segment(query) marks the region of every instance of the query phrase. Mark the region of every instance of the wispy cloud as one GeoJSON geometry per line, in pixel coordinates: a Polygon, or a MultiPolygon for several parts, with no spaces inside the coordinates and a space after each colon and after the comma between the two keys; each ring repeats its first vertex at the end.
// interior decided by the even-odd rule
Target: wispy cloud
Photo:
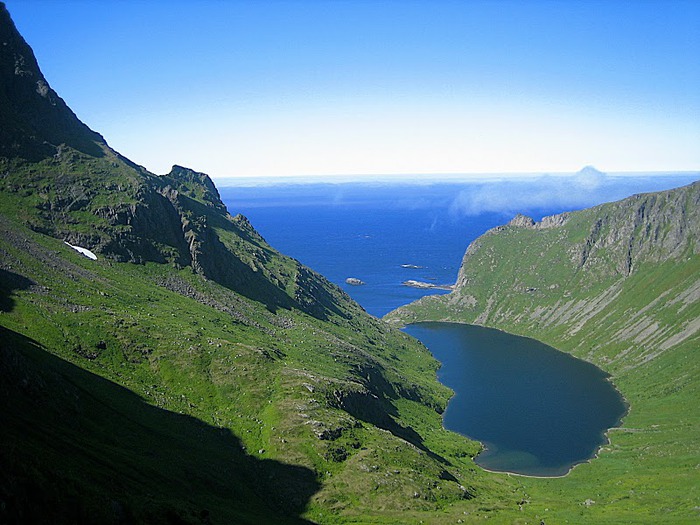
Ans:
{"type": "MultiPolygon", "coordinates": [[[[508,215],[535,210],[573,210],[593,206],[601,203],[620,199],[636,193],[665,189],[688,182],[677,177],[659,176],[632,177],[610,176],[589,166],[572,175],[544,175],[527,179],[513,179],[483,184],[474,184],[462,189],[450,204],[449,213],[458,216],[474,216],[484,213],[501,213],[508,215]]],[[[690,175],[684,179],[693,179],[690,175]]]]}

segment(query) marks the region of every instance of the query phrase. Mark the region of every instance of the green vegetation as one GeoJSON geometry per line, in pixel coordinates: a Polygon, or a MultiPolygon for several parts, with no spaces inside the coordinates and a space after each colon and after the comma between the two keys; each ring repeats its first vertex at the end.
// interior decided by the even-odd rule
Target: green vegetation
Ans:
{"type": "Polygon", "coordinates": [[[30,50],[0,3],[0,305],[0,523],[294,523],[312,520],[322,523],[440,521],[517,506],[522,497],[517,486],[494,478],[475,468],[471,459],[480,445],[442,430],[440,415],[451,393],[434,379],[437,365],[425,348],[401,332],[372,317],[326,279],[269,246],[243,216],[231,217],[208,176],[177,165],[165,176],[155,176],[111,150],[102,137],[82,124],[44,79],[30,50]],[[63,242],[95,251],[97,261],[83,257],[63,242]]]}
{"type": "Polygon", "coordinates": [[[426,298],[389,314],[388,319],[396,323],[436,320],[481,324],[536,338],[555,347],[592,362],[610,373],[613,381],[631,406],[622,426],[609,432],[610,442],[593,462],[576,467],[565,479],[522,479],[532,510],[549,522],[636,523],[651,522],[693,522],[700,518],[700,472],[697,465],[700,458],[700,373],[696,352],[700,344],[700,207],[700,182],[677,190],[640,196],[532,224],[517,221],[486,234],[473,243],[465,256],[454,294],[426,298]]]}
{"type": "Polygon", "coordinates": [[[91,523],[293,523],[311,519],[320,523],[454,521],[454,515],[486,515],[496,509],[515,508],[523,497],[516,484],[493,478],[475,467],[471,459],[480,445],[442,430],[440,415],[451,393],[435,380],[436,362],[421,344],[367,314],[334,284],[269,246],[243,216],[230,217],[209,177],[176,165],[168,175],[155,176],[111,150],[102,138],[82,124],[45,82],[29,48],[17,34],[3,5],[0,10],[0,61],[2,128],[0,135],[0,400],[3,418],[0,433],[0,522],[91,523]],[[97,261],[83,257],[63,241],[97,252],[97,261]]]}
{"type": "MultiPolygon", "coordinates": [[[[569,229],[552,228],[547,235],[523,229],[483,238],[479,256],[465,266],[457,291],[444,302],[423,301],[420,315],[480,322],[532,335],[605,366],[632,404],[632,411],[599,458],[560,480],[536,480],[484,472],[472,463],[480,445],[443,429],[440,416],[451,394],[434,377],[438,364],[422,345],[384,322],[371,317],[326,279],[269,246],[243,216],[230,217],[208,176],[176,165],[168,175],[155,176],[110,149],[102,137],[82,124],[45,81],[31,52],[0,5],[0,301],[0,523],[412,523],[507,522],[512,523],[618,521],[689,521],[697,517],[697,368],[689,351],[697,345],[697,247],[684,244],[680,251],[658,243],[641,242],[638,247],[661,247],[643,256],[655,263],[636,266],[637,243],[629,242],[622,260],[616,251],[616,224],[603,222],[590,232],[584,215],[572,216],[569,229]],[[602,270],[569,274],[559,262],[566,239],[555,236],[568,235],[575,250],[564,257],[602,270]],[[97,252],[97,261],[81,256],[63,241],[97,252]],[[606,235],[615,242],[597,242],[606,235]]],[[[691,216],[684,229],[697,239],[697,196],[664,208],[670,217],[691,216]]],[[[670,221],[650,231],[643,221],[633,227],[635,235],[673,239],[679,232],[670,221]]]]}
{"type": "Polygon", "coordinates": [[[1,429],[3,464],[11,466],[1,486],[6,519],[21,521],[28,516],[53,522],[84,521],[118,522],[121,516],[156,522],[174,519],[197,523],[203,513],[213,522],[283,522],[298,514],[322,523],[365,522],[405,523],[406,515],[433,522],[434,513],[479,513],[516,506],[522,496],[515,485],[495,479],[476,468],[471,460],[479,445],[442,429],[440,413],[451,393],[435,381],[436,363],[423,347],[402,333],[363,313],[356,305],[322,320],[295,308],[270,310],[266,304],[247,298],[193,272],[192,268],[159,263],[119,263],[101,255],[96,262],[85,258],[58,240],[30,230],[3,214],[0,245],[2,289],[3,412],[9,423],[1,429]],[[72,515],[65,509],[76,501],[81,502],[72,515]],[[25,514],[33,507],[39,515],[25,514]]]}

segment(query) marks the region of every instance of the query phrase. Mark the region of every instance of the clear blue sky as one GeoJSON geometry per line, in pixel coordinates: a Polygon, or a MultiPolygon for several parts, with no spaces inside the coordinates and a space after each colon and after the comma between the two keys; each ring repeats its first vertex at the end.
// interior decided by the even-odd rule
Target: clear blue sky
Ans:
{"type": "Polygon", "coordinates": [[[116,150],[157,173],[166,173],[175,162],[209,173],[214,177],[343,174],[533,172],[576,171],[588,163],[607,171],[700,170],[700,1],[691,0],[389,1],[149,1],[5,0],[20,31],[32,47],[49,82],[87,125],[102,133],[116,150]]]}

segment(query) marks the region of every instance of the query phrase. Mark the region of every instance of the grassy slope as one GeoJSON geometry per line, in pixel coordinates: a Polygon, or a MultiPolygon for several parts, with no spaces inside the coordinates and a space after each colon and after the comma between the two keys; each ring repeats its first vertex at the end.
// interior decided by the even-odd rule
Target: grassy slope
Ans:
{"type": "MultiPolygon", "coordinates": [[[[228,217],[207,177],[181,168],[159,178],[111,151],[102,138],[84,126],[49,87],[0,2],[0,26],[6,46],[1,49],[0,212],[0,522],[91,523],[298,523],[308,519],[323,523],[445,523],[486,521],[533,522],[547,502],[541,495],[524,505],[525,492],[539,489],[514,478],[484,473],[470,459],[479,445],[442,429],[440,415],[450,393],[435,380],[436,363],[418,343],[366,314],[326,280],[270,248],[241,217],[228,217]],[[90,261],[64,245],[63,239],[99,252],[99,261],[90,261]]],[[[674,350],[653,361],[661,364],[674,350]]]]}
{"type": "Polygon", "coordinates": [[[229,217],[209,177],[177,166],[167,176],[157,177],[110,149],[102,137],[87,128],[48,85],[32,52],[0,3],[0,165],[0,298],[2,418],[0,429],[0,521],[89,522],[295,522],[300,514],[322,522],[440,520],[441,512],[478,513],[514,505],[521,497],[513,485],[487,476],[469,460],[479,445],[441,429],[440,413],[451,393],[435,381],[436,361],[415,341],[371,317],[330,282],[268,246],[243,217],[229,217]],[[91,262],[65,245],[63,240],[96,251],[99,260],[91,262]]]}
{"type": "MultiPolygon", "coordinates": [[[[451,393],[435,381],[436,361],[416,342],[351,305],[324,321],[295,308],[270,308],[176,265],[119,263],[101,255],[96,262],[81,256],[60,241],[25,227],[36,193],[24,190],[0,192],[0,265],[4,364],[5,414],[11,424],[3,425],[4,461],[12,466],[0,484],[7,520],[33,508],[45,508],[37,517],[49,522],[72,521],[66,510],[79,500],[77,516],[85,522],[118,521],[124,516],[158,522],[201,522],[204,510],[211,522],[282,522],[300,515],[318,522],[400,523],[454,521],[454,515],[484,515],[501,508],[514,508],[523,497],[516,483],[494,479],[474,467],[470,458],[478,449],[476,444],[442,429],[439,413],[451,393]],[[65,414],[57,423],[53,412],[65,414]]],[[[222,234],[224,244],[254,243],[272,268],[288,273],[298,269],[295,262],[281,257],[256,236],[236,237],[229,231],[222,234]]],[[[3,182],[13,184],[12,174],[3,182]]]]}
{"type": "Polygon", "coordinates": [[[533,337],[592,362],[611,373],[613,381],[632,406],[621,427],[610,432],[610,444],[603,448],[598,459],[575,468],[567,478],[550,480],[522,479],[534,512],[549,522],[605,522],[620,523],[693,522],[699,519],[700,457],[700,369],[698,360],[700,305],[700,247],[698,243],[698,184],[677,190],[634,198],[571,214],[563,226],[543,229],[508,226],[480,237],[468,251],[458,280],[459,290],[447,296],[427,298],[390,314],[392,321],[444,320],[482,324],[533,337]]]}
{"type": "MultiPolygon", "coordinates": [[[[633,431],[614,431],[613,450],[591,465],[580,466],[564,481],[523,480],[480,472],[468,458],[477,451],[475,444],[442,429],[439,410],[450,394],[435,382],[435,363],[421,346],[365,314],[326,283],[268,247],[242,218],[231,219],[211,208],[199,188],[181,189],[181,214],[196,223],[202,215],[228,251],[292,302],[258,301],[257,281],[238,283],[249,298],[205,279],[177,263],[132,265],[105,258],[92,263],[42,231],[61,232],[108,247],[130,230],[102,218],[99,209],[131,206],[154,176],[141,173],[112,154],[98,160],[65,148],[62,158],[36,163],[5,163],[0,208],[3,212],[2,261],[5,310],[1,324],[11,331],[3,341],[5,351],[29,353],[39,378],[58,366],[64,379],[49,383],[44,394],[61,407],[66,400],[55,394],[80,371],[42,356],[49,353],[110,381],[109,392],[122,385],[154,407],[195,417],[190,434],[205,433],[202,456],[184,457],[178,422],[164,436],[143,424],[115,449],[104,442],[144,410],[140,398],[88,393],[81,396],[127,418],[112,419],[81,433],[83,444],[69,455],[54,443],[76,441],[74,426],[55,426],[52,434],[40,432],[27,441],[27,425],[42,425],[47,411],[33,411],[20,382],[7,387],[16,401],[7,406],[14,423],[3,437],[16,470],[3,489],[7,501],[32,501],[40,491],[54,508],[70,496],[82,502],[84,515],[116,520],[121,514],[198,522],[206,509],[212,521],[277,522],[300,515],[322,523],[451,523],[464,517],[529,522],[551,514],[558,520],[580,521],[610,512],[619,519],[641,520],[667,506],[671,517],[686,520],[694,514],[696,471],[677,464],[698,456],[692,436],[698,419],[688,409],[697,397],[696,369],[687,352],[698,340],[688,339],[645,364],[627,370],[628,364],[653,353],[654,337],[645,345],[629,344],[652,323],[643,316],[636,332],[624,333],[625,320],[614,312],[636,308],[637,297],[649,302],[669,288],[669,299],[683,294],[698,273],[697,255],[681,266],[673,262],[641,267],[622,280],[614,273],[563,275],[560,265],[550,264],[546,273],[538,270],[536,258],[558,259],[562,230],[510,229],[488,237],[472,267],[481,284],[453,297],[432,315],[448,319],[461,304],[492,305],[473,312],[474,319],[518,333],[529,334],[594,361],[614,373],[616,382],[634,406],[624,425],[633,431]],[[129,464],[149,464],[142,442],[188,462],[171,467],[160,460],[150,462],[150,472],[119,487],[112,499],[102,497],[107,481],[99,478],[106,462],[119,480],[133,479],[129,464]],[[218,440],[238,454],[242,469],[222,473],[213,481],[190,483],[191,473],[221,463],[218,440]],[[299,309],[315,305],[307,283],[324,297],[324,315],[310,316],[299,309]],[[597,313],[593,299],[619,287],[625,292],[597,313]],[[567,297],[560,282],[586,290],[586,297],[567,297]],[[596,313],[577,331],[587,338],[569,336],[590,311],[596,313]],[[566,323],[551,322],[560,311],[569,311],[566,323]],[[621,332],[612,345],[604,334],[621,332]],[[269,469],[277,483],[264,482],[269,469]],[[13,287],[24,282],[18,275],[37,284],[13,287]],[[663,405],[662,417],[651,405],[663,405]],[[218,438],[217,428],[231,433],[218,438]],[[531,500],[520,510],[518,501],[531,500]],[[147,500],[133,495],[148,492],[147,500]]],[[[654,310],[660,321],[676,325],[699,317],[692,293],[685,299],[654,310]]],[[[585,241],[591,220],[582,214],[563,230],[573,244],[585,241]]],[[[100,413],[91,401],[80,401],[78,414],[100,413]]],[[[160,252],[176,254],[176,246],[160,245],[160,252]]],[[[606,251],[589,260],[605,261],[606,251]]],[[[94,418],[82,415],[81,426],[94,418]]]]}

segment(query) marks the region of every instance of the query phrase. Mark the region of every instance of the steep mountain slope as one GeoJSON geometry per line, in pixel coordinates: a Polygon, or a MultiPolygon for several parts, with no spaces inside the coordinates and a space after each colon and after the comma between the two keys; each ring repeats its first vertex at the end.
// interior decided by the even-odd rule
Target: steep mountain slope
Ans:
{"type": "Polygon", "coordinates": [[[0,86],[0,107],[4,108],[0,116],[0,157],[21,157],[31,160],[40,160],[55,153],[55,145],[63,143],[78,151],[97,156],[102,155],[101,147],[105,144],[104,139],[79,121],[61,98],[55,93],[37,67],[34,55],[12,23],[4,5],[0,8],[2,20],[0,27],[0,41],[2,45],[0,52],[0,77],[4,80],[0,86]]]}
{"type": "Polygon", "coordinates": [[[466,511],[477,518],[498,509],[516,512],[523,493],[511,480],[494,478],[476,468],[471,460],[479,445],[442,429],[440,415],[451,393],[434,379],[437,363],[419,343],[367,314],[328,280],[269,246],[243,216],[230,216],[208,176],[176,165],[168,175],[155,176],[112,150],[101,136],[82,124],[46,82],[28,45],[16,31],[4,6],[0,4],[0,325],[0,523],[190,523],[405,522],[409,521],[453,522],[466,511]],[[92,251],[98,259],[86,258],[65,243],[92,251]]]}
{"type": "Polygon", "coordinates": [[[538,491],[556,520],[575,519],[577,513],[552,496],[554,490],[565,498],[585,497],[606,504],[586,507],[585,514],[593,520],[611,519],[637,521],[658,519],[688,521],[698,518],[700,475],[696,465],[700,454],[700,379],[697,350],[700,346],[700,182],[676,190],[640,195],[581,211],[544,218],[539,224],[520,214],[507,225],[491,230],[468,246],[453,294],[429,297],[390,313],[387,319],[395,323],[440,320],[480,324],[536,338],[592,362],[611,373],[613,380],[632,406],[622,428],[610,432],[611,445],[603,450],[599,459],[576,470],[562,482],[527,481],[529,490],[538,491]]]}
{"type": "Polygon", "coordinates": [[[167,176],[155,176],[111,150],[103,138],[82,123],[51,88],[41,73],[31,50],[16,31],[3,6],[2,45],[0,52],[2,137],[0,155],[3,191],[13,196],[6,209],[25,221],[32,229],[90,249],[119,261],[144,262],[170,262],[180,266],[191,266],[197,273],[275,308],[296,306],[322,317],[342,307],[353,308],[351,301],[335,288],[331,293],[329,285],[321,276],[311,274],[297,263],[274,252],[242,217],[230,218],[209,176],[176,165],[167,176]],[[313,287],[319,292],[313,301],[306,292],[313,287]]]}
{"type": "Polygon", "coordinates": [[[571,340],[581,333],[588,335],[575,347],[581,355],[614,369],[637,366],[686,341],[696,339],[700,334],[696,307],[700,288],[700,275],[697,271],[700,251],[700,182],[686,187],[665,192],[642,195],[578,212],[546,217],[539,224],[520,214],[508,224],[490,231],[469,246],[459,272],[455,292],[442,298],[433,296],[398,310],[390,316],[410,320],[412,311],[436,310],[430,316],[488,325],[508,325],[521,331],[551,333],[562,339],[571,340]],[[612,342],[624,345],[623,354],[606,355],[606,350],[591,343],[590,335],[603,331],[606,335],[605,346],[612,342]]]}

